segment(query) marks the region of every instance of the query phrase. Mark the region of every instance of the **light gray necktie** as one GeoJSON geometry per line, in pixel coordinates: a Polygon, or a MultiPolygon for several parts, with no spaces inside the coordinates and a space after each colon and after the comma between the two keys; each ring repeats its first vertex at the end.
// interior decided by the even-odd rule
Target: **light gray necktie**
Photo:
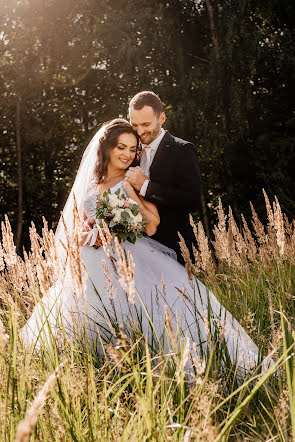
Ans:
{"type": "Polygon", "coordinates": [[[143,145],[142,147],[141,166],[141,167],[144,171],[149,178],[149,172],[152,160],[152,156],[155,151],[155,148],[153,147],[143,145]]]}

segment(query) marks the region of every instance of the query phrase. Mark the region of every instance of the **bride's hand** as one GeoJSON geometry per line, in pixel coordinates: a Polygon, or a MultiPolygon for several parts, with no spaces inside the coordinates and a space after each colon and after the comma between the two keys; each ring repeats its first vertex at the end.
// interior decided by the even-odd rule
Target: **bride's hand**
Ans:
{"type": "Polygon", "coordinates": [[[95,224],[95,221],[93,220],[87,220],[83,221],[83,222],[81,226],[81,232],[88,232],[92,229],[94,224],[95,224]]]}
{"type": "Polygon", "coordinates": [[[84,231],[80,231],[79,234],[79,245],[81,246],[85,245],[85,242],[87,237],[87,233],[84,231]]]}
{"type": "Polygon", "coordinates": [[[80,246],[84,245],[86,239],[89,232],[93,227],[94,221],[88,220],[87,221],[85,220],[82,224],[80,229],[79,236],[79,242],[80,246]]]}

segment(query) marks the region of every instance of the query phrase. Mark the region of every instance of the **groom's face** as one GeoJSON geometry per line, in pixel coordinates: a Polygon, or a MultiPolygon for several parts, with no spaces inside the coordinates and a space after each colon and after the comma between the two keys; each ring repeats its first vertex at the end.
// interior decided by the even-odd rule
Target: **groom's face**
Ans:
{"type": "Polygon", "coordinates": [[[161,128],[165,120],[165,114],[164,112],[159,115],[154,111],[152,107],[148,106],[144,106],[142,109],[138,110],[131,108],[130,111],[130,121],[134,129],[138,134],[142,143],[147,145],[151,143],[160,134],[161,128]]]}

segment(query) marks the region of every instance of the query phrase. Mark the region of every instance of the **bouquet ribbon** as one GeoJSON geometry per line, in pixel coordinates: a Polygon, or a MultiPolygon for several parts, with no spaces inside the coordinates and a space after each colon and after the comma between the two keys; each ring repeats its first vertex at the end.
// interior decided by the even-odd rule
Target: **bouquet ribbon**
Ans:
{"type": "Polygon", "coordinates": [[[98,229],[96,228],[92,228],[88,233],[88,234],[84,243],[83,242],[83,246],[87,245],[91,246],[95,246],[94,245],[97,239],[98,233],[98,229]]]}

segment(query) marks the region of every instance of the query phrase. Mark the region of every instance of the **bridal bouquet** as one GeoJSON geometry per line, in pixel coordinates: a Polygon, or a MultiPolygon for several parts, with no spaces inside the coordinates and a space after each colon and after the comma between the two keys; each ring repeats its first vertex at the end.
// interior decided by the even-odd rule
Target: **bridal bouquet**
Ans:
{"type": "Polygon", "coordinates": [[[119,242],[124,241],[128,241],[132,243],[135,243],[137,237],[141,237],[144,231],[144,227],[147,223],[147,221],[143,221],[141,212],[137,203],[133,200],[120,193],[120,188],[113,194],[111,194],[111,190],[109,189],[103,193],[103,197],[100,201],[100,205],[96,210],[96,223],[103,229],[102,219],[108,226],[111,233],[118,237],[119,242]]]}

